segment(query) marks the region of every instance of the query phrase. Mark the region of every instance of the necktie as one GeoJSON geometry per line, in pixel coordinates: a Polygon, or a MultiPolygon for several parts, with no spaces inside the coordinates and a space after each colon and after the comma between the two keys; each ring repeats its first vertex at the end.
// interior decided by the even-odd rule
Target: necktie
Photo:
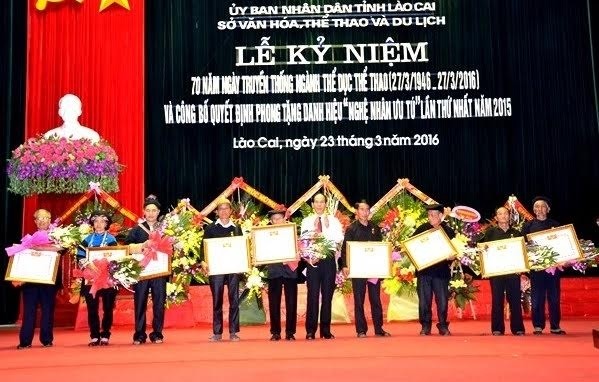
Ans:
{"type": "Polygon", "coordinates": [[[321,233],[322,231],[322,222],[321,217],[318,217],[317,220],[316,228],[316,232],[321,233]]]}

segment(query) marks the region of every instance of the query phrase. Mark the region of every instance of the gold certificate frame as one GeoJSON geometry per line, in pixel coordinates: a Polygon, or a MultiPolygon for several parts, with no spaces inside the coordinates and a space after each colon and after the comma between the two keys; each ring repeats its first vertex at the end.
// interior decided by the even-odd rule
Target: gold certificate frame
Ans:
{"type": "Polygon", "coordinates": [[[109,261],[113,261],[119,260],[129,255],[129,246],[126,245],[122,246],[116,246],[94,247],[90,247],[86,248],[86,259],[91,262],[97,259],[105,258],[109,261]]]}
{"type": "Polygon", "coordinates": [[[583,259],[584,257],[580,244],[573,226],[572,224],[562,226],[542,231],[531,233],[527,235],[527,239],[534,242],[539,245],[544,246],[548,246],[554,249],[558,254],[556,261],[559,265],[572,261],[583,259]]]}
{"type": "Polygon", "coordinates": [[[447,235],[441,227],[438,227],[424,232],[404,241],[402,244],[406,250],[407,254],[417,270],[421,270],[446,260],[451,256],[455,255],[456,251],[447,235]]]}
{"type": "Polygon", "coordinates": [[[60,255],[57,251],[43,250],[39,251],[30,249],[26,249],[17,253],[10,257],[7,270],[5,276],[5,280],[10,281],[27,282],[45,284],[55,284],[59,263],[60,255]]]}
{"type": "Polygon", "coordinates": [[[486,278],[497,276],[512,274],[523,273],[529,271],[529,265],[525,241],[523,237],[512,238],[487,242],[481,243],[478,246],[485,249],[480,255],[481,265],[481,277],[486,278]]]}
{"type": "Polygon", "coordinates": [[[347,262],[349,270],[348,278],[387,278],[391,277],[391,273],[392,261],[391,257],[392,249],[391,243],[385,242],[361,241],[348,241],[346,244],[347,262]]]}
{"type": "MultiPolygon", "coordinates": [[[[156,254],[156,259],[150,260],[146,266],[145,266],[140,274],[139,281],[143,280],[166,276],[170,276],[172,272],[171,261],[171,256],[166,253],[157,251],[156,254]]],[[[140,261],[144,258],[143,254],[131,254],[136,260],[140,261]]]]}
{"type": "Polygon", "coordinates": [[[225,274],[245,273],[250,271],[250,258],[248,242],[247,238],[243,236],[233,236],[231,237],[204,239],[203,244],[205,259],[211,276],[225,274]]]}
{"type": "Polygon", "coordinates": [[[297,238],[297,229],[296,224],[292,223],[287,224],[282,224],[269,226],[257,227],[252,228],[251,235],[251,251],[254,264],[258,265],[298,261],[297,238]]]}

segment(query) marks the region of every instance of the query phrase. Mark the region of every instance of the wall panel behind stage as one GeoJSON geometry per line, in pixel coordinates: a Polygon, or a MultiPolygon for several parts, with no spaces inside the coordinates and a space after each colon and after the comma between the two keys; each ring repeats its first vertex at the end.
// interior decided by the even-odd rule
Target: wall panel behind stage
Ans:
{"type": "MultiPolygon", "coordinates": [[[[243,176],[246,181],[281,203],[290,204],[323,174],[328,174],[350,200],[363,197],[375,201],[394,185],[397,178],[405,177],[434,198],[447,204],[464,203],[480,209],[484,217],[490,217],[494,208],[514,192],[528,207],[535,194],[546,194],[554,200],[553,216],[564,222],[574,222],[584,238],[596,235],[595,218],[599,211],[590,201],[599,189],[599,165],[594,151],[599,142],[587,1],[536,0],[523,2],[518,0],[436,1],[435,15],[445,17],[445,25],[422,27],[385,27],[300,29],[218,30],[217,21],[229,21],[231,1],[150,1],[146,7],[147,131],[146,187],[170,204],[180,197],[191,197],[195,206],[204,206],[237,176],[243,176]],[[512,116],[498,117],[393,120],[387,121],[364,121],[268,123],[167,123],[164,105],[229,103],[244,104],[298,102],[309,103],[336,100],[410,99],[417,96],[439,99],[465,97],[510,98],[512,116]],[[194,94],[191,77],[213,76],[270,74],[331,73],[335,67],[338,73],[383,72],[425,72],[478,70],[480,87],[472,90],[436,90],[300,94],[216,95],[194,94]],[[262,37],[270,37],[269,45],[317,44],[318,36],[325,37],[325,44],[385,43],[390,36],[395,42],[427,42],[428,62],[347,64],[335,63],[302,65],[236,66],[236,47],[261,46],[262,37]],[[233,139],[320,137],[350,135],[364,137],[425,134],[438,137],[438,145],[389,147],[342,147],[306,149],[234,149],[233,139]]],[[[243,5],[287,5],[282,1],[245,1],[243,5]]],[[[333,1],[312,1],[312,5],[328,5],[333,1]]]]}

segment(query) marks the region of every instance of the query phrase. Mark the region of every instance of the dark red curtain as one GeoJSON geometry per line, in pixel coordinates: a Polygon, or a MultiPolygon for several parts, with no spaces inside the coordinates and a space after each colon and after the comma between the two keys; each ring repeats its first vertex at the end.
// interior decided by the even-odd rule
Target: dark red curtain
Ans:
{"type": "MultiPolygon", "coordinates": [[[[100,13],[99,8],[100,0],[82,2],[68,1],[57,3],[49,3],[44,11],[35,10],[35,1],[29,1],[28,18],[26,109],[25,138],[36,136],[63,123],[58,114],[58,101],[64,94],[74,93],[83,101],[83,113],[79,120],[81,124],[95,130],[114,147],[124,168],[119,178],[120,192],[113,195],[125,207],[139,214],[144,193],[144,2],[140,0],[129,0],[130,11],[114,3],[100,13]]],[[[34,228],[32,215],[36,208],[47,208],[57,217],[81,195],[40,195],[25,198],[23,232],[31,232],[34,228]]]]}

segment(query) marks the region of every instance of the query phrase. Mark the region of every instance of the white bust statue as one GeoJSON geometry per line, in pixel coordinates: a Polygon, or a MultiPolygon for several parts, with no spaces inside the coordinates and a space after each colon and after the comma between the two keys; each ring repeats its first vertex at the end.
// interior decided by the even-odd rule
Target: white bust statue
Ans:
{"type": "Polygon", "coordinates": [[[45,138],[55,137],[62,138],[66,138],[72,140],[87,139],[95,143],[99,141],[100,137],[98,133],[92,129],[81,125],[78,120],[79,117],[82,113],[82,102],[76,95],[70,94],[65,94],[60,100],[58,113],[64,122],[62,126],[52,129],[44,134],[45,138]]]}

